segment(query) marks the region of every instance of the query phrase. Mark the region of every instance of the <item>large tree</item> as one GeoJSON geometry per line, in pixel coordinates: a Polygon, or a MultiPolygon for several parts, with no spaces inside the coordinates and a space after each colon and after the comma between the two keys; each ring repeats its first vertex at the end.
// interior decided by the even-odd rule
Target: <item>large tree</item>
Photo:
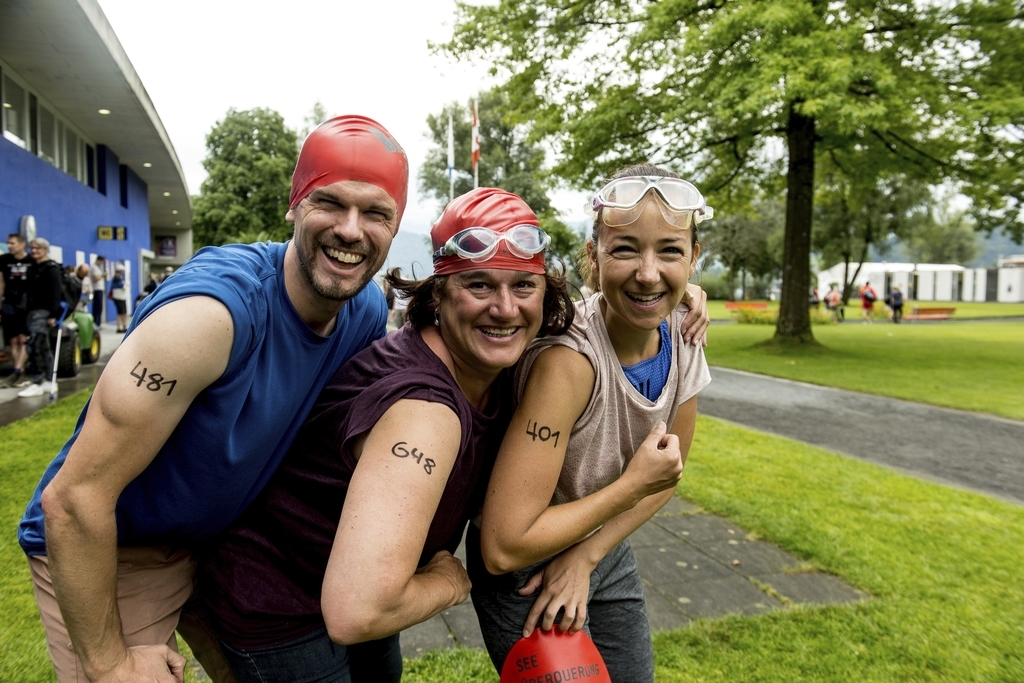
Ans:
{"type": "Polygon", "coordinates": [[[1024,27],[1020,0],[920,1],[814,0],[499,0],[497,4],[477,6],[460,1],[454,37],[443,49],[456,56],[486,58],[505,76],[517,120],[532,120],[534,135],[548,137],[561,155],[554,171],[579,186],[591,186],[620,163],[649,159],[671,165],[695,177],[721,210],[748,202],[750,187],[776,188],[784,178],[786,205],[782,299],[776,339],[812,341],[807,302],[816,165],[824,156],[848,174],[872,178],[899,172],[931,184],[949,179],[974,201],[973,210],[981,229],[1001,228],[1022,237],[1024,83],[1019,75],[1024,58],[1024,27]]]}
{"type": "MultiPolygon", "coordinates": [[[[479,93],[477,100],[481,154],[478,169],[479,186],[484,187],[497,187],[520,195],[537,215],[543,227],[552,237],[551,251],[571,268],[582,238],[559,219],[548,194],[550,177],[544,168],[545,153],[541,146],[529,140],[527,126],[513,123],[509,116],[513,108],[505,91],[492,90],[479,93]]],[[[447,174],[448,120],[452,117],[456,165],[454,176],[454,195],[458,196],[473,189],[471,155],[472,103],[451,102],[440,113],[427,118],[429,133],[433,143],[419,172],[420,192],[439,201],[439,211],[449,200],[450,182],[447,174]]]]}
{"type": "Polygon", "coordinates": [[[248,239],[252,235],[263,234],[274,240],[286,240],[291,236],[292,228],[285,220],[290,190],[290,179],[296,163],[298,150],[296,134],[286,126],[281,115],[269,109],[260,108],[244,111],[230,109],[224,119],[216,124],[206,138],[207,156],[202,163],[208,174],[201,186],[200,195],[193,200],[193,241],[196,246],[216,245],[248,239]]]}

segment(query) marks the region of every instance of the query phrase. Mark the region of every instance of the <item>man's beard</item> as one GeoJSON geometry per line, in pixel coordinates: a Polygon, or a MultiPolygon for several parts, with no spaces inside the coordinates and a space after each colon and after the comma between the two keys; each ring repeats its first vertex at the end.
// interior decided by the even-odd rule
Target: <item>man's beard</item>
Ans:
{"type": "MultiPolygon", "coordinates": [[[[311,288],[318,296],[333,301],[344,302],[354,297],[369,283],[373,276],[375,270],[368,267],[353,289],[331,281],[330,285],[326,285],[317,278],[312,265],[314,258],[309,258],[310,254],[304,248],[300,247],[296,251],[300,269],[311,288]]],[[[363,264],[374,261],[376,256],[375,250],[368,249],[363,264]]],[[[316,245],[313,250],[317,250],[321,247],[316,245]]],[[[323,279],[329,279],[326,275],[323,279]]]]}

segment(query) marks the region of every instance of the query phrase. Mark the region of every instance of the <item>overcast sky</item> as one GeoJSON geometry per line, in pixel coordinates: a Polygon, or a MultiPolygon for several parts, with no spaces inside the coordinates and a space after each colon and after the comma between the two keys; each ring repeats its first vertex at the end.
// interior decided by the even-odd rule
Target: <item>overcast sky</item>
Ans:
{"type": "MultiPolygon", "coordinates": [[[[301,130],[316,101],[322,102],[329,114],[361,113],[381,122],[407,150],[412,168],[410,199],[402,230],[426,233],[439,210],[434,201],[420,199],[415,177],[428,149],[426,118],[452,100],[463,101],[494,84],[483,65],[456,63],[430,53],[428,41],[442,42],[450,37],[454,18],[455,0],[291,0],[284,2],[221,0],[178,0],[173,3],[152,3],[135,0],[98,0],[153,101],[176,150],[191,193],[197,195],[204,176],[205,136],[229,109],[271,108],[281,113],[290,128],[301,130]]],[[[554,199],[559,208],[576,213],[583,200],[575,193],[558,193],[554,199]]],[[[455,163],[468,166],[468,158],[455,163]]]]}

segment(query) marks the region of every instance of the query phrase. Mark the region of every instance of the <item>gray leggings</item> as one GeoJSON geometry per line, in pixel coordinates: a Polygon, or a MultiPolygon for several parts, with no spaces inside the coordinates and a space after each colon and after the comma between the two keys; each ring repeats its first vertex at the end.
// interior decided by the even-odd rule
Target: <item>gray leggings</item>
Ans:
{"type": "MultiPolygon", "coordinates": [[[[628,541],[623,541],[602,560],[592,574],[584,630],[590,635],[604,660],[613,683],[651,683],[654,679],[653,649],[641,580],[628,541]]],[[[470,523],[466,538],[468,570],[473,586],[471,596],[488,652],[495,667],[500,672],[507,654],[522,636],[523,627],[537,595],[520,596],[517,591],[535,574],[551,561],[545,560],[520,570],[499,576],[489,574],[483,564],[479,543],[479,530],[470,523]]]]}

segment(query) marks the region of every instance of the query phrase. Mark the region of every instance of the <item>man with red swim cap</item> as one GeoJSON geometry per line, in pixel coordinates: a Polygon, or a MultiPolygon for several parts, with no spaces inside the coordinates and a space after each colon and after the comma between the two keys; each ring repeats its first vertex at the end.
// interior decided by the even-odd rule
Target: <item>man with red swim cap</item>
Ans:
{"type": "Polygon", "coordinates": [[[109,360],[73,435],[44,473],[19,528],[19,540],[26,553],[58,681],[181,681],[185,660],[176,650],[174,631],[178,625],[206,670],[218,681],[232,680],[217,647],[186,603],[193,591],[193,550],[225,528],[256,498],[281,461],[322,387],[344,361],[384,334],[387,310],[380,288],[365,286],[383,263],[405,209],[409,166],[403,149],[380,124],[361,116],[342,116],[326,122],[308,136],[297,162],[287,220],[295,225],[290,242],[203,248],[138,308],[122,344],[109,360]]]}

